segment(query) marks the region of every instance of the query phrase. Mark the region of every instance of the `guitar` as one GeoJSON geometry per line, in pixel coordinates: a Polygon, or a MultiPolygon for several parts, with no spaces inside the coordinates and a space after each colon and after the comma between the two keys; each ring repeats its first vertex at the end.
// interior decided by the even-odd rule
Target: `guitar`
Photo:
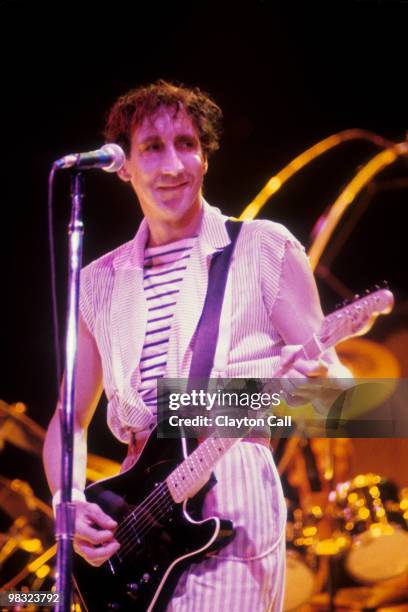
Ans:
{"type": "MultiPolygon", "coordinates": [[[[292,356],[291,362],[300,357],[307,359],[317,359],[323,352],[348,338],[365,334],[370,330],[379,315],[391,313],[394,303],[394,297],[391,291],[387,289],[379,289],[371,293],[368,293],[363,297],[335,311],[324,318],[319,332],[310,337],[308,341],[292,356]]],[[[280,377],[284,372],[279,368],[274,374],[275,378],[280,377]]]]}
{"type": "MultiPolygon", "coordinates": [[[[120,542],[122,548],[100,567],[95,569],[76,554],[74,564],[74,577],[82,608],[91,611],[135,611],[159,612],[165,609],[181,573],[190,564],[216,552],[233,540],[234,532],[232,522],[217,517],[201,518],[201,507],[208,484],[203,487],[202,483],[208,480],[208,475],[220,459],[240,438],[220,438],[211,436],[201,443],[185,458],[178,439],[157,439],[155,429],[148,439],[136,464],[120,475],[91,484],[85,492],[88,501],[96,503],[119,523],[114,537],[120,542]]],[[[315,359],[325,350],[341,340],[367,331],[378,315],[389,312],[393,305],[393,294],[383,288],[335,312],[324,319],[320,332],[312,337],[302,348],[306,357],[315,359]]]]}

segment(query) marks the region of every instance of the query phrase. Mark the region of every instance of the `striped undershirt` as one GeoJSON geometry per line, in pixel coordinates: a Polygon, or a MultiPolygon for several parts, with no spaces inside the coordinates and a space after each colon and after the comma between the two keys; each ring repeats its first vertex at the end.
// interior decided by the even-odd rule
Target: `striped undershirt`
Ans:
{"type": "Polygon", "coordinates": [[[138,390],[144,402],[151,410],[153,415],[157,415],[157,380],[165,375],[169,340],[173,316],[175,311],[178,296],[193,246],[198,236],[188,238],[157,247],[146,248],[144,256],[144,290],[148,308],[148,313],[145,337],[140,362],[141,383],[138,390]]]}

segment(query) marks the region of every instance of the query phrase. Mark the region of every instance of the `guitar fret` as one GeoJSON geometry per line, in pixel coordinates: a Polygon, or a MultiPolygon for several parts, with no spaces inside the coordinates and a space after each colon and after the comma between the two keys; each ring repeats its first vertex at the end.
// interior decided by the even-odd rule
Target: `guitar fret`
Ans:
{"type": "Polygon", "coordinates": [[[184,483],[188,480],[188,476],[187,467],[184,461],[179,467],[178,472],[179,470],[181,479],[184,483]]]}
{"type": "Polygon", "coordinates": [[[208,471],[208,468],[210,464],[207,463],[203,450],[202,445],[201,445],[198,450],[199,450],[199,454],[197,455],[199,459],[200,464],[200,468],[203,469],[204,472],[208,471]]]}
{"type": "Polygon", "coordinates": [[[213,460],[212,455],[210,451],[209,445],[202,445],[202,449],[207,458],[206,463],[208,468],[212,467],[213,460]]]}
{"type": "Polygon", "coordinates": [[[357,300],[325,317],[320,330],[319,337],[324,349],[329,348],[339,342],[355,335],[359,332],[366,333],[371,327],[377,317],[381,314],[386,314],[391,311],[394,303],[394,298],[391,292],[387,289],[379,289],[373,293],[357,300]]]}
{"type": "Polygon", "coordinates": [[[178,503],[184,500],[192,488],[212,468],[231,446],[237,442],[239,438],[221,438],[209,437],[171,473],[166,480],[170,494],[174,501],[178,503]],[[206,454],[208,459],[204,461],[206,454]]]}

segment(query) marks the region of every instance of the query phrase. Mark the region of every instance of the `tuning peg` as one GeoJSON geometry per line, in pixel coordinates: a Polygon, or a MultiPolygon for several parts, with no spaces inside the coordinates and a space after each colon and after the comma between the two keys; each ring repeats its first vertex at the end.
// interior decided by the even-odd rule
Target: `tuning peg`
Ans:
{"type": "Polygon", "coordinates": [[[356,300],[360,299],[360,295],[359,294],[355,294],[354,296],[354,300],[356,300]]]}
{"type": "Polygon", "coordinates": [[[349,305],[350,303],[351,302],[347,299],[344,299],[342,303],[342,306],[345,307],[349,305]]]}
{"type": "Polygon", "coordinates": [[[383,288],[389,289],[389,283],[386,279],[382,281],[382,284],[383,288]]]}

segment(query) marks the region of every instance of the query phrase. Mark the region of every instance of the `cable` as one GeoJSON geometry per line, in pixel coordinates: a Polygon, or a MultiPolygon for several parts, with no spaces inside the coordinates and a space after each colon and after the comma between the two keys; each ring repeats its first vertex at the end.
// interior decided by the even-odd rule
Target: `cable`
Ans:
{"type": "Polygon", "coordinates": [[[52,203],[53,197],[53,189],[55,173],[56,169],[53,165],[49,174],[48,183],[48,196],[47,200],[48,210],[48,234],[49,244],[51,287],[52,315],[53,325],[54,346],[56,370],[56,396],[59,397],[61,376],[62,369],[61,366],[61,353],[59,337],[59,328],[58,309],[56,283],[55,245],[54,240],[53,213],[52,203]]]}

